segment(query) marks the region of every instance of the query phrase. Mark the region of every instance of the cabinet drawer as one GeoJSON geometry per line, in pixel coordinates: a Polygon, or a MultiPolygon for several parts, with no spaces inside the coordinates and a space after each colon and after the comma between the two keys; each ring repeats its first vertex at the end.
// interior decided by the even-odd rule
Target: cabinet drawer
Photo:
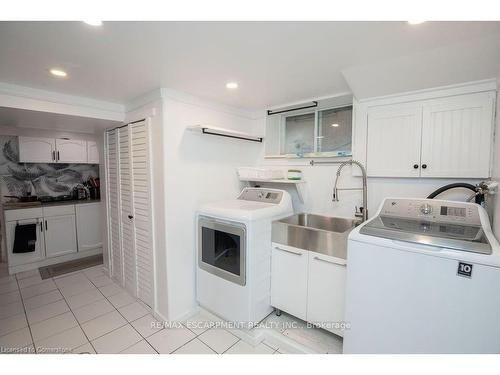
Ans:
{"type": "Polygon", "coordinates": [[[26,208],[10,210],[6,210],[5,213],[5,220],[6,222],[11,221],[27,219],[38,218],[43,216],[42,208],[40,207],[36,207],[38,208],[26,208]]]}
{"type": "Polygon", "coordinates": [[[75,213],[75,206],[73,205],[62,205],[60,206],[55,206],[43,207],[43,216],[45,217],[49,217],[65,215],[74,215],[75,213]]]}

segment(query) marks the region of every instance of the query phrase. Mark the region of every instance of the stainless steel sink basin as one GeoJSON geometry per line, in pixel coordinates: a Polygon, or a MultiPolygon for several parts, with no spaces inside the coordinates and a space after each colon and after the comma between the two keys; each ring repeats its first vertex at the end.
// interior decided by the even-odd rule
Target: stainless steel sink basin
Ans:
{"type": "Polygon", "coordinates": [[[322,216],[313,214],[301,213],[279,220],[283,223],[296,225],[298,226],[327,231],[341,233],[348,231],[355,227],[359,222],[358,220],[346,218],[322,216]]]}
{"type": "Polygon", "coordinates": [[[286,245],[340,258],[346,260],[347,250],[347,238],[349,233],[355,226],[359,225],[361,221],[357,219],[324,216],[320,215],[301,213],[273,222],[272,231],[272,241],[276,243],[286,245]]]}

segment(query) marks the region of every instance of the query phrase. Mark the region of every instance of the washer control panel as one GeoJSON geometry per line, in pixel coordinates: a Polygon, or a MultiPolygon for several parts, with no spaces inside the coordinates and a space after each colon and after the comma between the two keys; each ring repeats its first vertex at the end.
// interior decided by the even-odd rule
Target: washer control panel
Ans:
{"type": "Polygon", "coordinates": [[[453,223],[461,223],[473,225],[481,225],[477,205],[472,203],[449,201],[444,201],[428,199],[416,199],[386,198],[380,215],[387,216],[419,219],[424,219],[429,221],[453,223]]]}
{"type": "Polygon", "coordinates": [[[278,190],[267,189],[259,188],[245,188],[240,194],[237,199],[241,200],[262,202],[275,204],[279,204],[282,200],[283,192],[278,190]]]}

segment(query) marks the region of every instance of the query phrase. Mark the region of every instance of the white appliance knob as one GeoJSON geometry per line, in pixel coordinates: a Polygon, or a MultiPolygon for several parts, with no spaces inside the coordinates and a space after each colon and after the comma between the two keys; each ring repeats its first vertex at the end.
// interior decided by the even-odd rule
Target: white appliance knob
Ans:
{"type": "Polygon", "coordinates": [[[427,215],[432,213],[432,206],[430,204],[426,203],[422,205],[421,204],[420,209],[421,213],[427,215]]]}

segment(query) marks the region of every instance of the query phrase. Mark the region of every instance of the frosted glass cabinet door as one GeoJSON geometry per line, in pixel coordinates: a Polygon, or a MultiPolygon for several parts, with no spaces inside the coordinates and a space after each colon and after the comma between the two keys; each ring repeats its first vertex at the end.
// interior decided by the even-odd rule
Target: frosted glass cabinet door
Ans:
{"type": "Polygon", "coordinates": [[[422,177],[430,177],[485,178],[490,176],[490,162],[491,152],[494,96],[490,93],[478,93],[434,100],[424,105],[423,113],[421,173],[422,177]]]}
{"type": "Polygon", "coordinates": [[[49,138],[27,137],[19,136],[19,162],[44,163],[52,163],[56,162],[55,155],[56,146],[54,138],[49,138]]]}
{"type": "Polygon", "coordinates": [[[57,156],[58,162],[63,163],[87,163],[87,142],[82,140],[62,139],[56,139],[57,156]]]}
{"type": "Polygon", "coordinates": [[[367,163],[367,172],[369,176],[386,177],[419,177],[420,173],[420,153],[421,131],[421,105],[416,104],[414,105],[400,105],[377,107],[368,110],[367,163]]]}

